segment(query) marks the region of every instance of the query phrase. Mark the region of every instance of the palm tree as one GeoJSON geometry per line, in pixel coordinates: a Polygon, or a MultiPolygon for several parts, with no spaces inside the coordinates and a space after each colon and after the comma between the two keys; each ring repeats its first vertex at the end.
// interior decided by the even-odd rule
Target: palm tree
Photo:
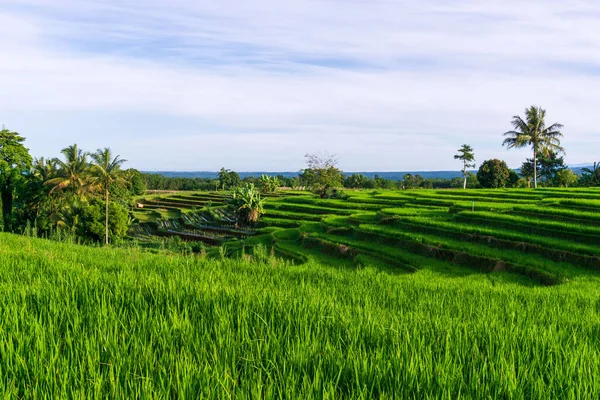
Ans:
{"type": "Polygon", "coordinates": [[[592,168],[582,168],[580,172],[584,173],[583,177],[587,183],[592,185],[596,185],[600,184],[600,162],[594,162],[592,168]]]}
{"type": "Polygon", "coordinates": [[[51,193],[57,190],[69,190],[74,194],[84,194],[89,188],[89,173],[90,165],[87,159],[87,154],[77,147],[77,143],[62,149],[61,152],[65,157],[65,161],[58,159],[54,159],[59,168],[58,172],[58,176],[46,182],[52,186],[51,193]]]}
{"type": "Polygon", "coordinates": [[[36,221],[39,214],[40,208],[42,208],[43,204],[48,202],[49,200],[46,182],[56,177],[57,171],[57,159],[46,159],[42,157],[38,159],[34,159],[30,172],[29,177],[33,190],[32,201],[29,205],[30,209],[34,209],[34,218],[36,221]]]}
{"type": "Polygon", "coordinates": [[[519,116],[513,116],[511,123],[514,129],[503,134],[507,137],[502,143],[509,148],[519,148],[527,146],[531,146],[533,150],[534,186],[537,189],[537,157],[540,152],[547,154],[551,151],[556,153],[560,152],[564,153],[564,149],[560,145],[560,138],[564,137],[560,130],[563,126],[557,122],[547,127],[545,121],[546,111],[540,107],[532,106],[525,110],[525,121],[519,116]]]}
{"type": "Polygon", "coordinates": [[[124,173],[120,166],[127,161],[123,159],[118,155],[113,158],[110,148],[105,148],[103,149],[99,149],[91,155],[93,162],[91,173],[95,179],[95,183],[101,187],[105,197],[105,244],[109,245],[109,188],[112,183],[121,183],[125,182],[124,173]]]}

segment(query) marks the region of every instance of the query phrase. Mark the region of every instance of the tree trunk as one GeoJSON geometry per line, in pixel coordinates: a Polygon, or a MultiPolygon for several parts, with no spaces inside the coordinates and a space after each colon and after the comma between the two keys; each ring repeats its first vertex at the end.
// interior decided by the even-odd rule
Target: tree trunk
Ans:
{"type": "Polygon", "coordinates": [[[463,172],[462,170],[463,174],[464,181],[463,184],[463,189],[466,189],[467,181],[466,160],[464,163],[463,172]]]}
{"type": "Polygon", "coordinates": [[[464,176],[463,189],[466,189],[467,182],[467,178],[466,173],[464,176]]]}
{"type": "Polygon", "coordinates": [[[12,210],[13,198],[12,187],[4,187],[1,193],[2,209],[2,214],[4,226],[4,231],[9,233],[12,229],[12,210]]]}
{"type": "Polygon", "coordinates": [[[533,161],[534,173],[534,188],[537,188],[537,153],[535,149],[534,151],[534,157],[533,161]]]}
{"type": "Polygon", "coordinates": [[[108,207],[109,201],[109,195],[108,186],[105,190],[105,244],[108,245],[109,243],[109,205],[108,207]]]}

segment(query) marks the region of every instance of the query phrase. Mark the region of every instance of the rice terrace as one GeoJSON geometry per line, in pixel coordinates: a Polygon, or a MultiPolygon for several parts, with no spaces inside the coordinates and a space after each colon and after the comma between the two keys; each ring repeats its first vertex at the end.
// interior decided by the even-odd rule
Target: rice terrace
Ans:
{"type": "Polygon", "coordinates": [[[339,0],[259,1],[3,0],[0,9],[0,92],[0,399],[361,399],[453,399],[600,400],[600,173],[598,123],[600,104],[600,2],[504,1],[345,1],[339,0]]]}

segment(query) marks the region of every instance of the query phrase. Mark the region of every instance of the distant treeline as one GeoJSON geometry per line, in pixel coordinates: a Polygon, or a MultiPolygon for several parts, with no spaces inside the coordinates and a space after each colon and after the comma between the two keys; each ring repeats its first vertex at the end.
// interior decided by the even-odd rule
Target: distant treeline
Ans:
{"type": "MultiPolygon", "coordinates": [[[[225,170],[225,174],[221,173],[218,179],[204,178],[169,177],[156,173],[142,173],[141,175],[147,189],[152,190],[211,190],[228,189],[238,186],[244,182],[258,184],[260,178],[255,176],[242,178],[236,172],[225,170]]],[[[434,178],[424,178],[420,175],[405,174],[402,180],[387,179],[376,175],[372,178],[359,174],[352,174],[345,177],[344,182],[344,187],[350,189],[376,189],[380,188],[389,189],[405,189],[426,188],[435,189],[458,188],[462,187],[462,179],[458,177],[452,179],[434,178]]],[[[277,175],[276,177],[282,187],[297,188],[308,185],[299,177],[287,177],[283,175],[277,175]]],[[[479,187],[474,176],[469,182],[469,187],[479,187]]]]}

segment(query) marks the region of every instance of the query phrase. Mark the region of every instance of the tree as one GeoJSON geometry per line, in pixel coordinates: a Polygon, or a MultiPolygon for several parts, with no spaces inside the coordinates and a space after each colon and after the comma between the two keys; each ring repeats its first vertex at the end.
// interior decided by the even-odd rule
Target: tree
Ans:
{"type": "Polygon", "coordinates": [[[581,168],[582,175],[581,179],[583,185],[590,186],[595,186],[600,185],[600,162],[594,162],[592,168],[581,168]]]}
{"type": "Polygon", "coordinates": [[[461,148],[458,150],[458,154],[454,155],[454,159],[458,159],[458,160],[462,161],[463,165],[462,171],[464,181],[463,184],[463,189],[466,189],[467,185],[468,168],[476,167],[474,162],[475,158],[473,148],[467,144],[463,144],[461,148]]]}
{"type": "Polygon", "coordinates": [[[264,213],[264,199],[262,199],[259,191],[255,188],[254,184],[251,183],[241,188],[236,188],[233,192],[229,201],[229,206],[235,214],[237,220],[241,220],[252,225],[259,221],[260,215],[264,213]]]}
{"type": "Polygon", "coordinates": [[[502,145],[506,145],[508,149],[513,148],[521,148],[529,145],[533,149],[534,183],[534,187],[537,188],[537,158],[540,153],[546,154],[550,151],[564,153],[564,149],[560,145],[560,138],[564,137],[560,130],[563,126],[557,122],[547,127],[545,122],[546,110],[532,105],[525,110],[525,121],[519,116],[513,116],[512,124],[513,130],[504,133],[505,138],[502,145]]]}
{"type": "Polygon", "coordinates": [[[505,162],[497,159],[485,160],[480,167],[477,174],[477,179],[482,186],[486,188],[502,188],[506,186],[511,172],[505,162]]]}
{"type": "Polygon", "coordinates": [[[19,180],[23,179],[23,175],[30,167],[32,160],[28,149],[24,147],[23,142],[26,140],[16,132],[11,131],[3,127],[0,131],[0,195],[2,203],[2,214],[5,231],[11,231],[13,217],[12,213],[15,188],[19,180]]]}
{"type": "Polygon", "coordinates": [[[546,185],[549,186],[558,185],[557,180],[557,176],[558,172],[568,169],[564,162],[564,157],[559,157],[556,153],[552,151],[548,151],[547,153],[538,159],[538,164],[539,176],[542,177],[546,185]]]}
{"type": "Polygon", "coordinates": [[[61,152],[64,156],[66,160],[55,159],[59,169],[56,177],[46,182],[53,186],[51,192],[58,190],[63,190],[70,194],[83,195],[90,191],[90,182],[89,177],[90,165],[87,158],[88,154],[79,149],[76,143],[61,150],[61,152]]]}
{"type": "Polygon", "coordinates": [[[527,187],[530,188],[531,186],[531,179],[533,178],[534,172],[533,160],[529,159],[527,159],[522,165],[520,169],[521,175],[526,178],[527,182],[527,187]]]}
{"type": "Polygon", "coordinates": [[[240,175],[233,171],[225,168],[221,168],[218,174],[219,183],[223,190],[238,187],[241,183],[240,175]]]}
{"type": "Polygon", "coordinates": [[[566,188],[573,185],[577,183],[579,179],[579,177],[576,173],[569,169],[563,169],[558,171],[555,178],[556,184],[561,187],[565,187],[566,188]]]}
{"type": "Polygon", "coordinates": [[[95,153],[91,154],[93,164],[90,172],[94,179],[96,184],[102,189],[104,195],[105,207],[105,244],[109,245],[109,189],[111,184],[116,183],[125,183],[124,171],[121,170],[121,165],[127,160],[121,159],[119,155],[113,157],[110,148],[105,148],[103,149],[98,149],[95,153]]]}
{"type": "Polygon", "coordinates": [[[344,185],[344,187],[356,189],[358,188],[362,188],[367,180],[367,179],[364,175],[360,174],[353,174],[345,178],[344,185]]]}
{"type": "Polygon", "coordinates": [[[338,188],[343,187],[344,175],[342,171],[337,168],[338,161],[337,156],[324,153],[305,154],[307,168],[301,171],[300,178],[306,186],[313,188],[322,198],[327,196],[330,189],[336,190],[338,188]]]}

